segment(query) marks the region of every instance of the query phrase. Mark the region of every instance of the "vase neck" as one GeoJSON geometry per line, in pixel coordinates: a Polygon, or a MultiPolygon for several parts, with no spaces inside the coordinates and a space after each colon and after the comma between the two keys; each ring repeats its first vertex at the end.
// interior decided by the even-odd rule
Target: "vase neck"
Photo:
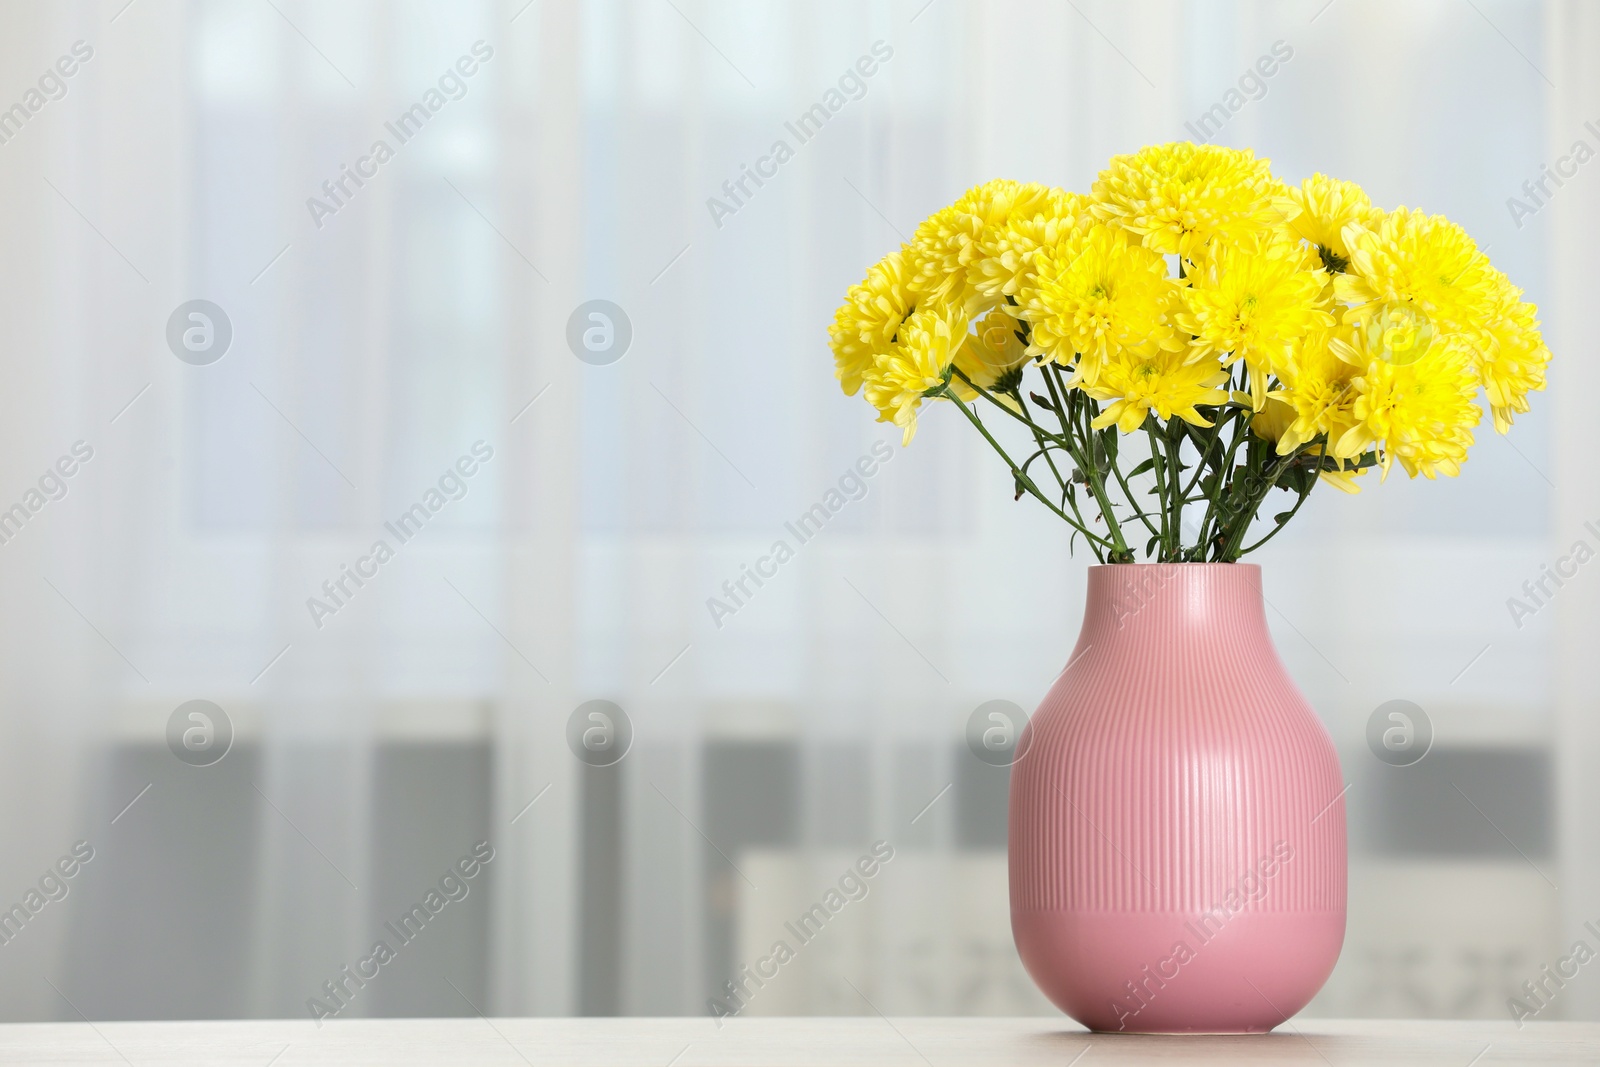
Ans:
{"type": "Polygon", "coordinates": [[[1227,637],[1249,641],[1269,639],[1264,615],[1259,566],[1252,564],[1222,563],[1182,563],[1178,564],[1126,564],[1091,566],[1080,650],[1091,644],[1109,645],[1129,640],[1145,641],[1156,638],[1181,642],[1227,637]]]}

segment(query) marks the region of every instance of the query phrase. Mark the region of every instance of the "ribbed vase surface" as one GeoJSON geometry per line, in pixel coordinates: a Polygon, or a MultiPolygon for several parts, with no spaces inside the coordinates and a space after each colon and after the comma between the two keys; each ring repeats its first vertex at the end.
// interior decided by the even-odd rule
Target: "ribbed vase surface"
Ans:
{"type": "Polygon", "coordinates": [[[1260,567],[1248,564],[1128,564],[1090,567],[1085,616],[1077,647],[1025,730],[1012,771],[1009,816],[1009,865],[1013,932],[1022,961],[1039,987],[1063,1011],[1092,1029],[1129,1032],[1206,1033],[1266,1032],[1303,1007],[1325,982],[1339,955],[1345,928],[1347,868],[1344,784],[1332,740],[1279,661],[1265,622],[1260,567]]]}

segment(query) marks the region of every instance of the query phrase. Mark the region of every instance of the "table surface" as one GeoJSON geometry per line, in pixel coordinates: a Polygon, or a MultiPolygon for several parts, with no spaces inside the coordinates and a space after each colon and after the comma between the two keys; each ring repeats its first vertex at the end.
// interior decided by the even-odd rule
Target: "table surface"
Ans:
{"type": "Polygon", "coordinates": [[[779,1018],[726,1020],[720,1028],[710,1019],[589,1019],[505,1018],[332,1020],[318,1027],[310,1020],[0,1024],[0,1063],[285,1067],[320,1065],[526,1064],[541,1067],[643,1067],[861,1065],[865,1067],[954,1067],[1003,1064],[1095,1067],[1099,1064],[1283,1064],[1484,1067],[1494,1064],[1600,1064],[1600,1023],[1534,1022],[1519,1029],[1509,1021],[1293,1020],[1272,1034],[1231,1037],[1171,1037],[1089,1034],[1063,1018],[779,1018]]]}

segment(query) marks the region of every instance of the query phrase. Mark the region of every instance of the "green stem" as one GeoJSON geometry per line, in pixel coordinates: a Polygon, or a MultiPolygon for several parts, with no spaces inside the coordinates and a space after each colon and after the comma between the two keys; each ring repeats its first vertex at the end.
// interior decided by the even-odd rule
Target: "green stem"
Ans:
{"type": "MultiPolygon", "coordinates": [[[[1044,457],[1053,475],[1061,488],[1062,499],[1067,497],[1067,481],[1062,478],[1060,472],[1045,446],[1045,432],[1037,425],[1028,412],[1027,404],[1019,384],[1012,394],[1016,398],[1018,405],[1040,448],[1044,453],[1044,457]]],[[[962,380],[970,382],[963,373],[962,380]]],[[[974,389],[980,388],[974,385],[974,389]]]]}
{"type": "MultiPolygon", "coordinates": [[[[1068,483],[1063,483],[1062,501],[1072,508],[1073,513],[1076,517],[1079,529],[1086,529],[1087,523],[1079,507],[1076,498],[1068,483]]],[[[1021,469],[1025,474],[1028,468],[1034,460],[1046,455],[1048,451],[1048,446],[1042,446],[1027,457],[1021,465],[1021,469]]]]}
{"type": "Polygon", "coordinates": [[[1149,442],[1157,498],[1161,503],[1161,528],[1159,536],[1161,551],[1158,555],[1158,560],[1163,561],[1170,536],[1171,510],[1167,501],[1165,458],[1155,427],[1155,419],[1148,413],[1144,422],[1149,442]]]}
{"type": "Polygon", "coordinates": [[[1213,476],[1213,489],[1194,503],[1206,503],[1206,509],[1198,526],[1196,543],[1184,554],[1189,561],[1204,561],[1207,552],[1209,531],[1214,504],[1226,475],[1228,458],[1231,454],[1223,442],[1223,433],[1228,432],[1230,445],[1236,438],[1234,425],[1238,419],[1238,409],[1224,406],[1218,408],[1208,433],[1186,424],[1185,431],[1197,448],[1198,458],[1194,475],[1184,493],[1185,504],[1190,503],[1196,489],[1209,473],[1213,476]]]}
{"type": "MultiPolygon", "coordinates": [[[[1050,433],[1037,425],[1030,416],[1026,416],[1026,406],[1022,400],[1020,386],[1014,394],[1023,410],[1025,416],[1020,419],[1033,433],[1040,452],[1045,456],[1047,463],[1061,488],[1061,498],[1071,506],[1080,524],[1079,529],[1087,529],[1075,499],[1067,492],[1067,482],[1062,477],[1052,458],[1048,454],[1045,438],[1063,448],[1076,460],[1076,455],[1070,446],[1070,438],[1063,438],[1050,433]]],[[[1018,418],[1018,413],[994,398],[988,390],[973,383],[969,377],[957,367],[952,367],[952,372],[977,393],[1014,418],[1018,418]]],[[[1021,469],[1026,470],[1026,462],[1021,469]]]]}
{"type": "MultiPolygon", "coordinates": [[[[1312,441],[1281,457],[1268,442],[1253,435],[1251,409],[1226,403],[1215,408],[1213,426],[1200,430],[1173,417],[1165,423],[1149,414],[1144,422],[1154,485],[1151,492],[1138,496],[1116,457],[1117,429],[1096,430],[1093,423],[1101,407],[1085,391],[1069,386],[1058,363],[1038,363],[1050,399],[1037,398],[1040,407],[1053,407],[1061,428],[1055,433],[1036,420],[1020,383],[1007,391],[1016,406],[1002,401],[1002,395],[979,386],[956,367],[951,373],[980,397],[1026,428],[1037,449],[1019,467],[986,426],[971,401],[964,401],[950,389],[940,391],[958,407],[1010,469],[1019,492],[1032,495],[1084,537],[1100,562],[1129,563],[1136,558],[1124,538],[1121,522],[1109,488],[1113,481],[1130,511],[1158,546],[1149,556],[1155,562],[1194,561],[1233,562],[1265,545],[1295,517],[1316,485],[1312,479],[1272,529],[1252,543],[1245,543],[1265,499],[1307,451],[1323,441],[1312,441]],[[1041,455],[1060,489],[1059,501],[1044,493],[1028,471],[1041,455]],[[1205,508],[1195,545],[1186,545],[1182,519],[1186,505],[1203,503],[1205,508]],[[1076,494],[1078,485],[1085,485],[1107,528],[1099,534],[1086,519],[1076,494]],[[1195,468],[1186,483],[1183,477],[1183,451],[1186,441],[1196,448],[1195,468]],[[1066,452],[1077,468],[1067,477],[1051,453],[1058,448],[1066,452]],[[1145,502],[1155,495],[1161,512],[1158,526],[1145,502]],[[1211,489],[1197,498],[1196,491],[1210,475],[1211,489]]],[[[1229,386],[1248,392],[1249,369],[1240,360],[1229,386]]]]}
{"type": "Polygon", "coordinates": [[[1060,367],[1051,360],[1040,368],[1053,403],[1064,435],[1069,437],[1073,436],[1073,425],[1070,421],[1064,399],[1068,392],[1068,387],[1060,381],[1060,367]]]}
{"type": "Polygon", "coordinates": [[[1172,497],[1172,542],[1168,547],[1167,560],[1176,560],[1181,552],[1183,533],[1181,523],[1184,495],[1181,488],[1181,447],[1180,438],[1182,422],[1175,415],[1169,422],[1165,432],[1172,497]]]}
{"type": "Polygon", "coordinates": [[[1091,415],[1085,414],[1083,424],[1079,424],[1077,410],[1083,397],[1081,391],[1068,389],[1061,381],[1059,365],[1052,362],[1042,366],[1047,387],[1063,428],[1063,435],[1071,455],[1085,476],[1091,494],[1100,508],[1116,551],[1114,562],[1128,562],[1131,556],[1095,461],[1095,441],[1091,415]],[[1073,442],[1081,442],[1081,449],[1072,448],[1073,442]]]}
{"type": "Polygon", "coordinates": [[[1101,509],[1117,551],[1117,557],[1113,562],[1132,562],[1133,556],[1124,539],[1119,522],[1105,489],[1095,457],[1095,431],[1092,426],[1093,416],[1086,403],[1087,397],[1080,390],[1068,393],[1078,407],[1084,408],[1083,415],[1084,469],[1089,480],[1089,487],[1101,509]]]}
{"type": "MultiPolygon", "coordinates": [[[[1251,419],[1249,413],[1240,411],[1234,419],[1233,435],[1225,454],[1212,490],[1201,529],[1201,545],[1207,552],[1211,551],[1212,543],[1223,535],[1218,512],[1226,483],[1230,479],[1237,450],[1251,435],[1251,419]]],[[[1213,556],[1211,561],[1219,561],[1219,556],[1213,556]]]]}
{"type": "MultiPolygon", "coordinates": [[[[955,393],[948,393],[949,397],[1007,464],[1017,482],[1059,517],[1083,533],[1092,545],[1111,547],[1109,543],[1070,517],[1041,492],[1025,472],[1020,469],[971,409],[955,393]]],[[[1096,557],[1104,561],[1097,547],[1096,557]]]]}
{"type": "Polygon", "coordinates": [[[1221,562],[1235,562],[1243,553],[1240,547],[1266,495],[1274,489],[1278,480],[1294,461],[1315,445],[1315,442],[1307,442],[1287,455],[1263,465],[1264,484],[1259,491],[1247,497],[1244,505],[1238,511],[1235,524],[1231,525],[1221,555],[1221,562]]]}
{"type": "Polygon", "coordinates": [[[1239,553],[1240,558],[1258,549],[1269,541],[1289,523],[1308,498],[1312,489],[1317,484],[1314,479],[1309,485],[1299,496],[1295,504],[1281,521],[1277,522],[1274,529],[1253,544],[1241,549],[1239,553]]]}
{"type": "MultiPolygon", "coordinates": [[[[987,390],[975,384],[958,368],[952,366],[951,371],[966,384],[995,407],[1023,425],[1034,429],[1034,424],[1016,411],[999,401],[987,390]]],[[[1041,429],[1044,434],[1063,446],[1070,446],[1069,440],[1050,433],[1041,429]]],[[[951,394],[953,400],[955,395],[951,394]]]]}
{"type": "Polygon", "coordinates": [[[1111,471],[1135,515],[1144,525],[1152,537],[1160,537],[1160,532],[1150,520],[1144,510],[1138,506],[1138,502],[1128,481],[1117,464],[1113,464],[1111,471]]]}

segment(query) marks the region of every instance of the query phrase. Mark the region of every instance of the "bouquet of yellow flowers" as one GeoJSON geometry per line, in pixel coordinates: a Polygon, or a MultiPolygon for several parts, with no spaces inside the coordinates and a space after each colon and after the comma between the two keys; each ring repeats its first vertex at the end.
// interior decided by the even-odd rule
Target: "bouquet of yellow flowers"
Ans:
{"type": "Polygon", "coordinates": [[[1377,209],[1358,185],[1319,174],[1289,188],[1252,151],[1175,142],[1113,158],[1086,196],[1038,184],[999,179],[977,187],[923,222],[910,242],[881,260],[850,290],[829,331],[838,380],[847,395],[859,393],[910,442],[923,400],[951,400],[1007,462],[1019,497],[1032,494],[1084,537],[1100,562],[1132,562],[1136,542],[1147,535],[1145,557],[1162,562],[1234,561],[1265,542],[1290,520],[1320,479],[1352,493],[1367,470],[1399,463],[1409,476],[1457,475],[1480,417],[1480,388],[1501,434],[1544,383],[1549,356],[1533,308],[1456,223],[1414,209],[1377,209]],[[1246,543],[1257,513],[1275,488],[1295,497],[1264,535],[1246,543]],[[1030,454],[1015,460],[985,423],[984,414],[1016,424],[1030,454]]]}

